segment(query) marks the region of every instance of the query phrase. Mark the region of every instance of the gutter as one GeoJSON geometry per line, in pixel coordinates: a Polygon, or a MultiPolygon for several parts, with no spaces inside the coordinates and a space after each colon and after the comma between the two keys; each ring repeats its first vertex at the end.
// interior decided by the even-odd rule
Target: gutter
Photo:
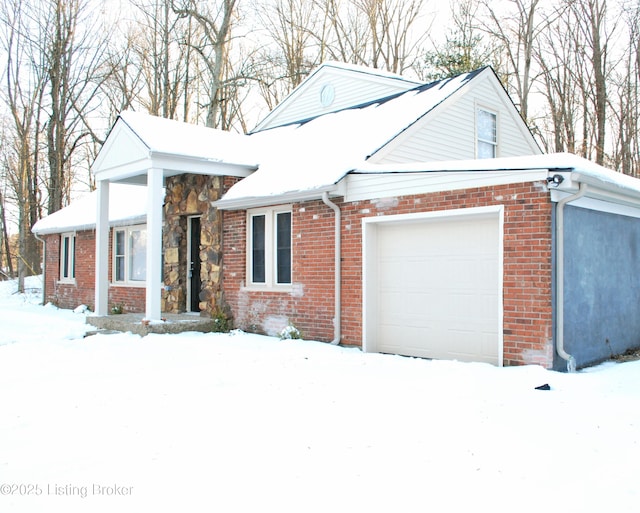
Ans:
{"type": "Polygon", "coordinates": [[[328,198],[328,194],[325,190],[322,195],[322,201],[335,212],[335,242],[334,246],[335,270],[335,294],[334,337],[330,344],[336,345],[340,343],[341,337],[341,212],[339,207],[328,198]]]}
{"type": "Polygon", "coordinates": [[[220,210],[243,210],[272,205],[316,200],[321,198],[328,193],[336,194],[339,190],[335,183],[307,190],[299,190],[282,193],[276,195],[256,196],[242,196],[238,198],[232,198],[228,199],[222,198],[211,203],[216,208],[220,210]]]}
{"type": "Polygon", "coordinates": [[[42,274],[43,278],[42,289],[42,305],[46,305],[46,241],[40,237],[38,235],[35,231],[33,233],[36,239],[43,243],[43,256],[42,261],[43,259],[42,274]]]}
{"type": "Polygon", "coordinates": [[[579,199],[586,194],[588,187],[586,183],[581,182],[577,193],[566,197],[558,201],[556,209],[556,245],[557,243],[556,255],[556,348],[558,355],[567,362],[567,372],[575,372],[576,368],[576,362],[574,357],[566,352],[564,345],[564,208],[566,204],[579,199]]]}

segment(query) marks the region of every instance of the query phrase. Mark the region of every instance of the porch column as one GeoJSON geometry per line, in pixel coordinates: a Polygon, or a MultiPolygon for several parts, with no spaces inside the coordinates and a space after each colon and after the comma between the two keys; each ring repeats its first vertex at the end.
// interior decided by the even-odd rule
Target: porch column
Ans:
{"type": "Polygon", "coordinates": [[[109,245],[109,181],[98,180],[96,184],[97,188],[96,236],[95,267],[95,301],[94,310],[96,315],[104,316],[108,314],[108,285],[109,245]]]}
{"type": "Polygon", "coordinates": [[[150,320],[161,320],[161,315],[162,245],[163,170],[162,169],[152,168],[147,171],[147,241],[146,264],[146,318],[150,320]]]}

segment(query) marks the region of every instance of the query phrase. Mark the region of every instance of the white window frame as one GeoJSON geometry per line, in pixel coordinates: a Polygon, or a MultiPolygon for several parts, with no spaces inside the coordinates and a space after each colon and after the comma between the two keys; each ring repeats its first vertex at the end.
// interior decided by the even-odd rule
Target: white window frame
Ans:
{"type": "Polygon", "coordinates": [[[135,232],[144,231],[146,236],[147,227],[145,223],[139,225],[135,225],[115,227],[112,230],[112,277],[111,281],[112,285],[121,286],[143,287],[146,286],[146,244],[144,257],[145,267],[145,277],[142,279],[131,279],[132,265],[132,234],[135,232]],[[124,251],[122,254],[116,253],[117,249],[117,232],[124,232],[124,251]],[[124,280],[117,279],[117,259],[122,257],[124,269],[124,280]]]}
{"type": "Polygon", "coordinates": [[[475,137],[476,147],[476,158],[478,159],[491,157],[480,157],[480,144],[492,145],[493,149],[493,158],[499,157],[499,114],[497,110],[480,105],[476,106],[475,126],[476,138],[475,137]],[[484,138],[481,138],[479,127],[479,117],[481,112],[489,114],[493,116],[495,120],[495,132],[493,140],[484,138]]]}
{"type": "Polygon", "coordinates": [[[247,251],[246,266],[247,288],[259,290],[264,290],[291,291],[293,280],[293,212],[290,205],[283,205],[281,206],[248,210],[247,215],[247,251]],[[291,221],[290,229],[291,235],[289,260],[290,264],[290,278],[289,282],[283,283],[277,283],[277,276],[278,257],[277,250],[277,215],[289,213],[291,221]],[[259,216],[265,216],[265,234],[264,247],[265,269],[265,278],[264,282],[253,282],[253,218],[259,216]]]}
{"type": "Polygon", "coordinates": [[[68,232],[66,233],[61,233],[60,238],[60,259],[59,282],[64,283],[76,283],[75,270],[76,236],[75,232],[68,232]],[[65,241],[69,240],[68,251],[65,255],[65,241]],[[65,266],[67,270],[67,272],[65,276],[65,266]]]}

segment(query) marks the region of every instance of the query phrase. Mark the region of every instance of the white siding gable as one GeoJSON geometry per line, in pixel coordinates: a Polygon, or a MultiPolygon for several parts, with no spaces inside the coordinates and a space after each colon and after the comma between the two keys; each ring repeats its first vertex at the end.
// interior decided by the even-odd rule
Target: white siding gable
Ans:
{"type": "Polygon", "coordinates": [[[335,63],[328,63],[321,66],[299,86],[262,121],[258,125],[254,131],[259,131],[311,118],[353,106],[362,104],[408,90],[420,84],[396,75],[377,70],[335,63]]]}
{"type": "Polygon", "coordinates": [[[483,109],[497,114],[497,157],[541,154],[540,149],[492,70],[487,68],[462,88],[428,113],[374,155],[369,161],[376,163],[397,163],[420,162],[476,158],[476,109],[483,109]]]}
{"type": "Polygon", "coordinates": [[[92,166],[93,173],[98,174],[119,167],[129,165],[133,163],[139,162],[149,157],[149,149],[137,135],[136,135],[119,117],[101,149],[92,166]]]}

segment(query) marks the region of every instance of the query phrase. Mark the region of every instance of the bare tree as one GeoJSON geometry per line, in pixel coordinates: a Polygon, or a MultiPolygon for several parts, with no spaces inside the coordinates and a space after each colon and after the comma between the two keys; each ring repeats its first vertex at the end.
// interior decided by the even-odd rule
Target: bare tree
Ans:
{"type": "MultiPolygon", "coordinates": [[[[18,290],[24,291],[24,277],[40,272],[39,246],[31,231],[31,226],[39,219],[38,188],[38,122],[46,79],[43,72],[45,68],[42,56],[34,47],[30,38],[36,30],[32,25],[24,4],[17,0],[6,2],[0,15],[2,23],[2,43],[6,58],[4,97],[10,114],[12,134],[4,140],[6,145],[8,139],[13,147],[9,148],[5,146],[3,153],[5,177],[10,183],[18,219],[18,290]]],[[[3,223],[6,232],[6,218],[3,223]]]]}
{"type": "Polygon", "coordinates": [[[312,56],[317,53],[315,49],[315,35],[319,27],[318,13],[313,4],[307,0],[274,0],[276,1],[261,4],[258,10],[259,20],[277,49],[275,59],[281,62],[282,76],[293,89],[300,84],[312,67],[319,63],[312,56]]]}
{"type": "Polygon", "coordinates": [[[539,0],[508,0],[509,10],[505,13],[496,9],[495,3],[488,0],[480,0],[488,17],[487,21],[483,23],[483,28],[499,45],[505,57],[505,61],[500,71],[505,78],[511,93],[516,96],[514,100],[518,106],[521,116],[525,121],[529,122],[529,102],[534,82],[536,78],[532,59],[534,48],[534,43],[542,31],[550,24],[554,22],[558,15],[556,12],[544,13],[540,11],[539,0]]]}
{"type": "Polygon", "coordinates": [[[138,103],[151,114],[171,119],[180,118],[186,121],[190,116],[189,87],[189,69],[191,58],[190,54],[191,20],[179,16],[173,11],[171,0],[154,0],[150,2],[136,2],[135,6],[139,15],[128,27],[124,48],[127,59],[113,62],[120,81],[130,83],[130,96],[127,101],[127,108],[138,103]]]}
{"type": "MultiPolygon", "coordinates": [[[[4,169],[0,168],[0,280],[14,277],[13,261],[10,249],[10,242],[7,222],[6,203],[6,188],[7,182],[4,169]]],[[[0,154],[5,155],[6,150],[5,146],[7,139],[3,132],[0,142],[0,154]]]]}
{"type": "Polygon", "coordinates": [[[371,35],[371,53],[370,64],[377,68],[381,68],[396,73],[402,73],[412,68],[419,57],[418,50],[429,32],[430,24],[423,15],[424,0],[355,0],[357,5],[365,14],[368,21],[371,35]],[[426,24],[414,31],[416,25],[421,21],[426,24]]]}
{"type": "Polygon", "coordinates": [[[425,9],[427,0],[341,0],[314,0],[317,9],[326,20],[317,34],[321,57],[374,67],[396,73],[402,73],[413,68],[421,57],[423,44],[429,32],[431,20],[425,9]]]}
{"type": "Polygon", "coordinates": [[[105,78],[101,73],[105,49],[104,41],[95,37],[96,27],[86,0],[57,0],[45,5],[47,10],[38,12],[39,19],[47,21],[45,37],[41,40],[42,50],[45,54],[49,96],[47,127],[47,143],[49,168],[48,199],[48,212],[52,213],[64,206],[69,199],[74,170],[74,154],[83,142],[93,135],[88,117],[92,109],[96,107],[95,96],[105,78]]]}
{"type": "Polygon", "coordinates": [[[225,64],[228,58],[228,52],[231,35],[232,22],[236,13],[236,6],[237,0],[222,0],[216,5],[204,5],[194,0],[172,0],[173,11],[179,16],[189,18],[198,23],[203,32],[200,40],[194,40],[190,42],[191,46],[200,57],[208,72],[208,92],[206,122],[206,126],[227,129],[231,126],[230,120],[221,117],[221,104],[228,100],[223,95],[226,83],[231,79],[225,76],[225,64]]]}
{"type": "Polygon", "coordinates": [[[106,51],[103,73],[105,77],[101,91],[102,95],[105,100],[104,115],[108,120],[107,124],[111,126],[118,114],[137,105],[144,89],[144,74],[140,72],[142,68],[136,49],[141,46],[136,44],[136,39],[139,35],[137,31],[127,28],[120,41],[116,36],[106,51]]]}
{"type": "Polygon", "coordinates": [[[577,61],[581,59],[578,49],[580,45],[572,29],[571,15],[566,10],[557,23],[547,26],[537,39],[535,46],[534,58],[541,71],[542,94],[545,99],[547,111],[540,123],[547,133],[551,134],[549,138],[541,137],[543,144],[548,151],[565,152],[576,152],[577,132],[582,110],[581,103],[582,94],[576,70],[579,66],[577,61]]]}
{"type": "Polygon", "coordinates": [[[612,165],[623,173],[636,177],[640,177],[640,4],[626,8],[623,16],[627,26],[627,38],[628,44],[625,49],[622,68],[610,82],[616,89],[617,101],[611,110],[615,121],[613,125],[614,143],[612,158],[612,165]]]}
{"type": "Polygon", "coordinates": [[[593,85],[589,90],[589,97],[593,103],[595,116],[595,161],[599,164],[604,164],[605,156],[605,139],[607,119],[606,109],[607,105],[607,81],[609,70],[609,42],[615,28],[607,30],[607,0],[577,0],[571,2],[570,6],[574,13],[577,24],[582,33],[584,44],[584,50],[590,66],[590,72],[593,77],[593,85]]]}

